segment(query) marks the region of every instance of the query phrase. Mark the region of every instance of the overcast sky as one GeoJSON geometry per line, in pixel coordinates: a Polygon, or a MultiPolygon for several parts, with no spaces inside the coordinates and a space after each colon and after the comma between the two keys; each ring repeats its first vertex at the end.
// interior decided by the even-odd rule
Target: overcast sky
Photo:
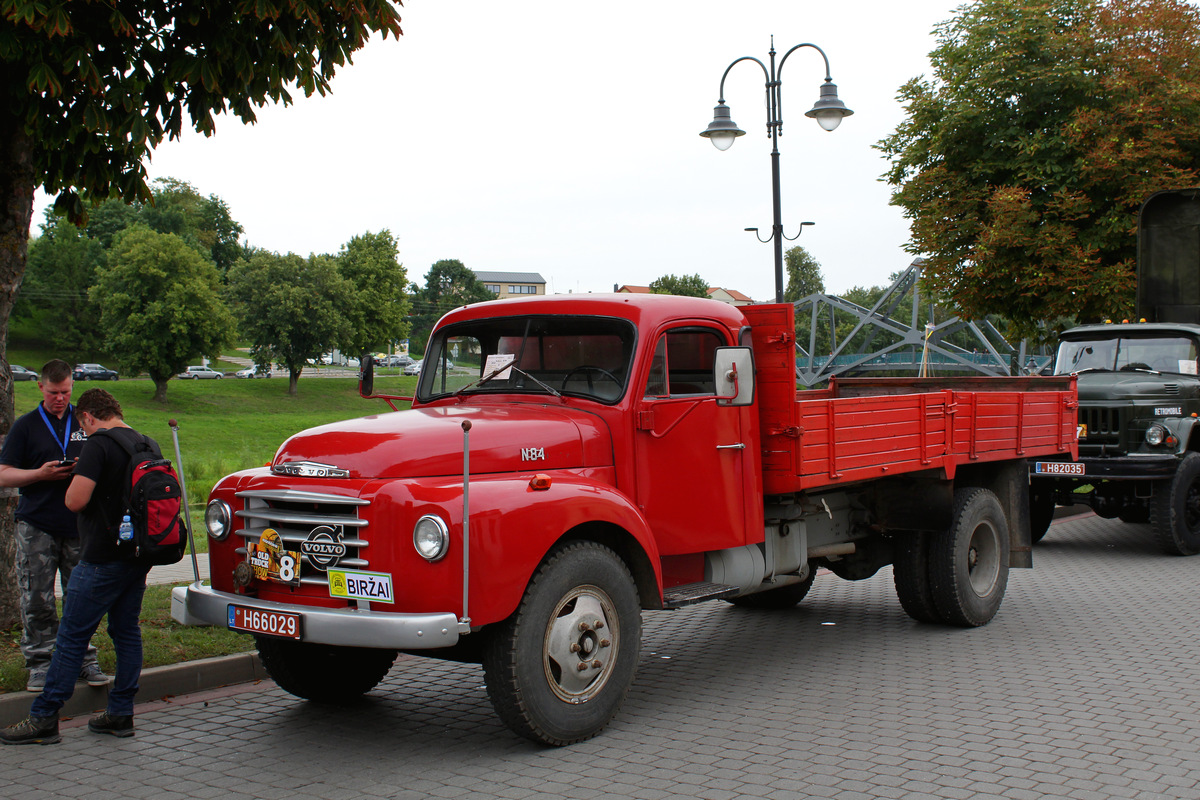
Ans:
{"type": "MultiPolygon", "coordinates": [[[[879,180],[888,164],[871,146],[892,132],[904,115],[895,93],[910,78],[927,73],[934,24],[951,17],[959,3],[948,0],[805,2],[801,0],[619,0],[602,4],[554,0],[407,0],[401,12],[404,37],[372,42],[334,78],[332,94],[260,110],[258,124],[244,127],[235,117],[221,116],[211,139],[192,133],[159,148],[149,166],[150,177],[175,177],[225,201],[251,245],[282,253],[336,253],[353,235],[390,228],[409,278],[417,283],[439,259],[457,259],[476,271],[540,272],[550,293],[611,291],[615,283],[645,285],[665,274],[698,274],[711,285],[735,289],[761,301],[774,299],[773,249],[742,229],[771,227],[770,141],[767,137],[763,73],[752,61],[736,65],[724,91],[733,119],[748,134],[723,153],[697,134],[711,121],[722,73],[739,56],[767,59],[772,34],[779,54],[806,41],[825,50],[842,100],[856,113],[831,134],[803,115],[817,99],[825,71],[819,53],[807,47],[791,54],[782,73],[784,134],[780,139],[783,217],[786,236],[795,235],[801,221],[814,221],[798,241],[821,263],[828,292],[882,284],[910,263],[907,222],[889,202],[890,188],[879,180]]],[[[34,230],[49,199],[39,194],[34,230]]]]}

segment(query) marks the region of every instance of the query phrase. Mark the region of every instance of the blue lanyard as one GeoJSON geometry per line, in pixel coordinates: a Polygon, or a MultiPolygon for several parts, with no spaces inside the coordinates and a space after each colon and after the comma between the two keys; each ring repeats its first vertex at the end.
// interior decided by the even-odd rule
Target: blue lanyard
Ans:
{"type": "MultiPolygon", "coordinates": [[[[66,412],[66,428],[60,446],[65,460],[66,453],[69,442],[71,430],[72,411],[72,407],[69,403],[66,412]]],[[[38,408],[39,412],[47,427],[50,431],[53,439],[58,443],[58,436],[45,410],[44,405],[39,404],[38,408]]]]}

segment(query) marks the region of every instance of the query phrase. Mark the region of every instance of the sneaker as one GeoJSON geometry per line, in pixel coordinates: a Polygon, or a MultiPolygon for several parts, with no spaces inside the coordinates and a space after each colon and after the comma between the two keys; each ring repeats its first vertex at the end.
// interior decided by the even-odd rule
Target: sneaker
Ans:
{"type": "Polygon", "coordinates": [[[112,679],[102,671],[97,663],[85,664],[81,670],[80,679],[86,681],[90,687],[102,687],[107,686],[112,679]]]}
{"type": "Polygon", "coordinates": [[[32,669],[29,673],[26,687],[26,691],[36,693],[44,691],[48,669],[32,669]]]}
{"type": "Polygon", "coordinates": [[[29,715],[24,720],[6,728],[0,729],[0,740],[5,744],[19,745],[24,744],[51,744],[60,742],[57,716],[41,717],[29,715]]]}
{"type": "Polygon", "coordinates": [[[99,734],[108,734],[120,737],[128,737],[134,735],[133,715],[114,715],[105,711],[89,719],[88,727],[91,732],[99,734]]]}

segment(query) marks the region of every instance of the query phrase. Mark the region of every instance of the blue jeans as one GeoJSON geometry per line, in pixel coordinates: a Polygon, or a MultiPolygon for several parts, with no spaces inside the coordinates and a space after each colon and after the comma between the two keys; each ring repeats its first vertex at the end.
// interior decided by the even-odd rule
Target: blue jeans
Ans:
{"type": "Polygon", "coordinates": [[[117,664],[115,679],[108,696],[108,712],[115,715],[133,714],[133,699],[137,691],[142,663],[142,644],[139,618],[149,567],[123,561],[103,563],[81,561],[72,572],[44,692],[33,702],[30,713],[40,717],[55,715],[73,693],[90,639],[107,613],[108,633],[114,644],[117,664]]]}

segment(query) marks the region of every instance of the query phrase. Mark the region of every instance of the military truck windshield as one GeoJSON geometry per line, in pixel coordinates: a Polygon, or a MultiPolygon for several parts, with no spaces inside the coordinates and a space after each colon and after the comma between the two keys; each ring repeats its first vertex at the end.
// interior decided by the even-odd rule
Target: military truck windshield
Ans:
{"type": "Polygon", "coordinates": [[[1057,353],[1055,373],[1060,375],[1092,370],[1111,371],[1131,371],[1142,370],[1197,375],[1197,341],[1187,336],[1143,335],[1088,339],[1061,340],[1057,353]]]}
{"type": "Polygon", "coordinates": [[[426,351],[426,364],[433,368],[424,369],[416,395],[424,401],[451,394],[500,393],[582,396],[608,403],[616,402],[623,394],[628,381],[637,330],[626,320],[586,316],[535,316],[485,319],[448,326],[437,332],[426,351]]]}

